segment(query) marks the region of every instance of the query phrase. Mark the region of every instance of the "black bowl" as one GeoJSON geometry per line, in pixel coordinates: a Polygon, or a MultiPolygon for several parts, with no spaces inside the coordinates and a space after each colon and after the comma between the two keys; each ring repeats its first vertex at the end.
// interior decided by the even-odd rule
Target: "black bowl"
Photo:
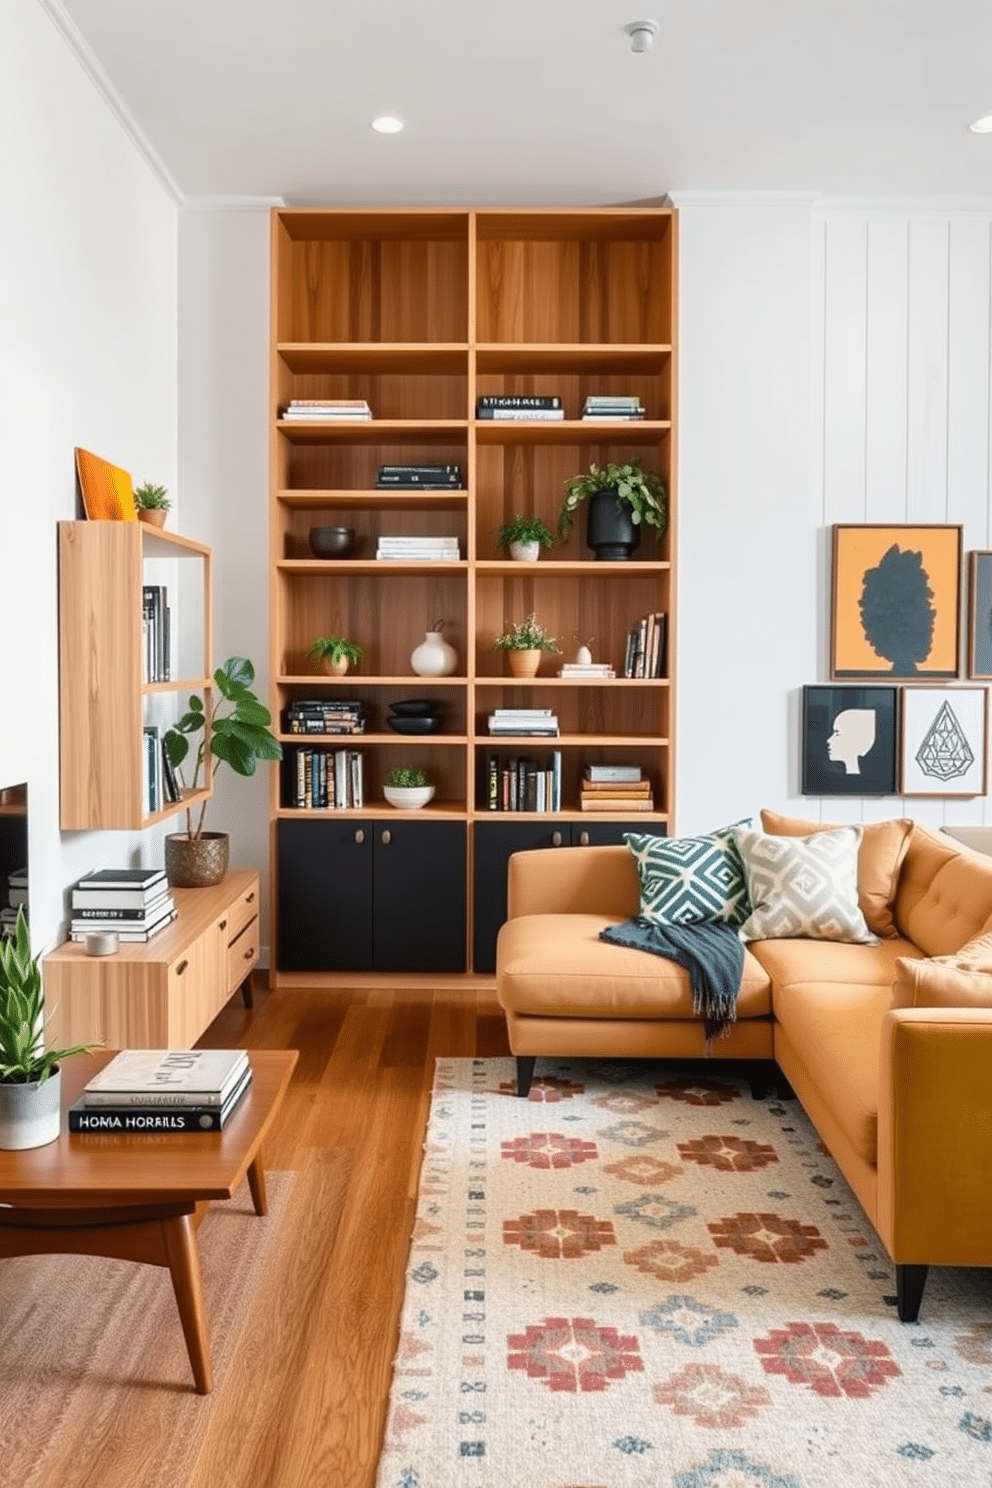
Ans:
{"type": "Polygon", "coordinates": [[[391,714],[398,718],[423,718],[436,714],[441,705],[439,701],[427,699],[411,699],[392,703],[389,710],[391,714]]]}
{"type": "Polygon", "coordinates": [[[426,716],[405,717],[388,716],[386,720],[388,727],[401,734],[430,734],[440,731],[442,723],[441,716],[426,716]]]}
{"type": "Polygon", "coordinates": [[[314,556],[323,559],[344,557],[350,552],[354,544],[355,536],[354,529],[343,527],[317,526],[309,530],[309,545],[314,556]]]}

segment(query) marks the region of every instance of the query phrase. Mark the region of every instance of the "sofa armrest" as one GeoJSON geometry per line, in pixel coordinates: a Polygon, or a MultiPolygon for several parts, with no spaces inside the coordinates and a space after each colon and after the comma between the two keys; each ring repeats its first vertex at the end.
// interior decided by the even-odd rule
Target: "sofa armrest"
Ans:
{"type": "Polygon", "coordinates": [[[523,915],[551,913],[575,913],[630,917],[638,913],[640,902],[640,886],[633,858],[626,846],[536,849],[511,854],[508,862],[507,901],[508,919],[523,915]]]}
{"type": "Polygon", "coordinates": [[[914,1008],[890,1010],[883,1020],[880,1051],[878,1125],[878,1231],[897,1264],[992,1266],[992,1009],[914,1008]]]}

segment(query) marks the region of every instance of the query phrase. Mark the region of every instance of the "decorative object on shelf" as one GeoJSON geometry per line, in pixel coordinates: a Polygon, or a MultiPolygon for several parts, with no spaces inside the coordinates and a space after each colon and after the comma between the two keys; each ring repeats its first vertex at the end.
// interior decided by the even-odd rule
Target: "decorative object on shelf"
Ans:
{"type": "Polygon", "coordinates": [[[45,1025],[40,957],[31,957],[28,926],[23,907],[19,907],[13,936],[0,940],[0,1149],[20,1150],[42,1146],[58,1139],[60,1132],[60,1063],[76,1053],[88,1052],[94,1045],[80,1045],[58,1049],[45,1049],[45,1025]]]}
{"type": "Polygon", "coordinates": [[[970,574],[969,601],[970,609],[968,674],[972,679],[992,680],[992,551],[981,550],[970,553],[970,574]]]}
{"type": "Polygon", "coordinates": [[[640,458],[635,458],[623,465],[609,463],[602,469],[595,463],[590,464],[588,473],[567,479],[564,483],[566,498],[558,518],[559,536],[563,542],[568,540],[577,509],[581,502],[588,501],[586,517],[586,542],[596,553],[598,560],[627,560],[640,543],[642,525],[652,526],[658,538],[667,526],[667,494],[660,475],[644,471],[640,458]]]}
{"type": "Polygon", "coordinates": [[[393,767],[386,776],[383,789],[386,801],[397,809],[419,809],[428,804],[434,795],[435,789],[428,774],[424,769],[415,767],[393,767]]]}
{"type": "Polygon", "coordinates": [[[537,675],[543,652],[557,653],[559,649],[557,641],[536,619],[535,613],[531,612],[522,622],[518,622],[493,641],[493,649],[505,651],[511,675],[518,677],[531,677],[537,675]]]}
{"type": "Polygon", "coordinates": [[[418,676],[433,677],[449,676],[454,673],[458,664],[457,652],[444,638],[442,633],[445,622],[437,619],[433,624],[433,628],[427,631],[424,639],[411,653],[410,662],[413,670],[418,676]]]}
{"type": "Polygon", "coordinates": [[[346,557],[352,551],[355,541],[355,529],[346,527],[326,526],[316,526],[309,529],[308,541],[312,554],[319,559],[333,559],[346,557]]]}
{"type": "Polygon", "coordinates": [[[950,688],[908,687],[902,689],[901,755],[900,794],[907,796],[970,797],[984,795],[987,788],[986,749],[988,702],[988,688],[950,688]]]}
{"type": "MultiPolygon", "coordinates": [[[[222,763],[227,763],[237,774],[246,777],[253,775],[260,760],[275,761],[282,759],[282,748],[270,729],[271,715],[250,688],[255,679],[255,668],[248,659],[236,656],[228,658],[213,674],[216,691],[229,706],[225,713],[212,698],[207,706],[199,695],[190,696],[187,711],[175,726],[166,732],[163,743],[171,766],[179,772],[183,790],[197,791],[205,761],[206,739],[210,738],[211,780],[222,763]],[[191,781],[187,782],[180,769],[189,754],[191,736],[199,735],[191,781]]],[[[205,833],[203,827],[207,802],[204,798],[194,821],[194,808],[186,808],[187,832],[168,835],[165,841],[166,872],[170,885],[184,887],[204,887],[221,881],[227,870],[227,834],[205,833]],[[224,837],[223,847],[216,839],[224,837]]]]}
{"type": "Polygon", "coordinates": [[[960,579],[962,530],[960,525],[834,524],[833,531],[831,642],[831,677],[836,678],[939,680],[958,676],[960,579]]]}
{"type": "Polygon", "coordinates": [[[358,664],[361,660],[363,653],[361,647],[341,636],[320,636],[315,639],[308,648],[308,657],[329,675],[341,676],[347,673],[351,663],[358,664]]]}
{"type": "Polygon", "coordinates": [[[134,489],[133,498],[138,520],[163,528],[171,504],[164,486],[149,482],[145,482],[134,489]]]}
{"type": "Polygon", "coordinates": [[[118,520],[133,521],[136,517],[134,495],[130,473],[77,446],[75,450],[76,468],[86,516],[90,520],[118,520]]]}
{"type": "Polygon", "coordinates": [[[525,517],[518,513],[500,528],[497,535],[497,546],[509,549],[512,560],[523,562],[536,562],[540,555],[540,547],[551,548],[553,544],[553,535],[542,520],[537,516],[525,517]]]}
{"type": "Polygon", "coordinates": [[[853,687],[805,686],[803,690],[802,755],[802,794],[807,795],[879,796],[896,793],[897,687],[853,687]]]}
{"type": "Polygon", "coordinates": [[[412,699],[393,703],[390,707],[387,719],[387,725],[396,732],[403,734],[426,734],[439,732],[442,724],[439,702],[427,699],[412,699]]]}

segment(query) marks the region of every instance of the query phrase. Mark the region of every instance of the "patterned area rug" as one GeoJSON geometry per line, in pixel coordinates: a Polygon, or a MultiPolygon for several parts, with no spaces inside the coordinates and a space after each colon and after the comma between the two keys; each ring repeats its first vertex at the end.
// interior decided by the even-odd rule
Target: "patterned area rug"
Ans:
{"type": "Polygon", "coordinates": [[[748,1086],[720,1075],[701,1077],[661,1064],[541,1060],[529,1100],[515,1098],[511,1059],[438,1061],[378,1488],[856,1488],[931,1488],[992,1483],[992,1289],[984,1271],[932,1270],[918,1325],[901,1325],[895,1313],[894,1269],[797,1101],[752,1101],[748,1086]]]}

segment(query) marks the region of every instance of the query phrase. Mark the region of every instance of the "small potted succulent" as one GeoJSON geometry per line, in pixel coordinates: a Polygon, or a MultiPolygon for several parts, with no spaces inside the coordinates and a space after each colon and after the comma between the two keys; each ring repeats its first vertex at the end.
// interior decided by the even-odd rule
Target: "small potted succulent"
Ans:
{"type": "Polygon", "coordinates": [[[644,471],[640,459],[635,457],[623,465],[609,463],[602,469],[593,462],[586,474],[570,478],[564,482],[566,497],[558,518],[558,533],[563,542],[568,540],[578,507],[584,501],[588,501],[586,512],[586,542],[600,560],[625,560],[640,545],[642,526],[653,527],[658,538],[667,526],[667,494],[660,475],[644,471]]]}
{"type": "Polygon", "coordinates": [[[426,770],[418,767],[395,767],[388,772],[384,782],[384,795],[388,803],[399,809],[418,809],[428,804],[433,797],[435,789],[426,770]]]}
{"type": "Polygon", "coordinates": [[[310,660],[330,675],[342,676],[347,673],[351,663],[358,664],[363,654],[361,647],[340,636],[318,636],[307,649],[310,660]]]}
{"type": "Polygon", "coordinates": [[[508,549],[511,557],[514,561],[537,562],[541,547],[551,548],[553,544],[553,535],[541,518],[535,516],[525,517],[518,513],[509,521],[502,525],[497,534],[497,546],[508,549]]]}
{"type": "Polygon", "coordinates": [[[511,674],[517,677],[536,676],[543,652],[557,653],[560,649],[555,638],[536,620],[535,612],[531,612],[524,620],[511,626],[493,641],[493,649],[505,651],[511,674]]]}
{"type": "Polygon", "coordinates": [[[171,506],[165,486],[146,482],[134,489],[134,503],[138,519],[159,527],[164,526],[167,513],[171,506]]]}
{"type": "Polygon", "coordinates": [[[59,1138],[61,1126],[61,1100],[60,1063],[70,1056],[91,1051],[92,1044],[59,1049],[46,1049],[40,957],[31,957],[27,920],[22,906],[18,912],[13,936],[0,940],[0,1149],[19,1150],[45,1145],[59,1138]]]}

